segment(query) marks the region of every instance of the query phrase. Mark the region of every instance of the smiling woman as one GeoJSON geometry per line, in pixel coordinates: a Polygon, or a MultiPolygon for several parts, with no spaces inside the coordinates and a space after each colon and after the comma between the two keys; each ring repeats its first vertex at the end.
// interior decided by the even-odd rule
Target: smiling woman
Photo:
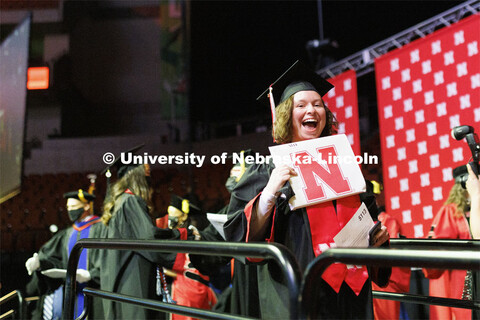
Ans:
{"type": "Polygon", "coordinates": [[[327,114],[322,100],[319,94],[315,91],[300,91],[293,95],[292,125],[293,127],[293,137],[292,142],[296,142],[319,137],[325,127],[327,114]]]}
{"type": "MultiPolygon", "coordinates": [[[[350,196],[294,210],[290,209],[289,200],[294,195],[288,180],[297,174],[294,169],[286,165],[275,166],[270,162],[252,165],[233,190],[228,210],[229,218],[224,227],[227,241],[260,241],[281,243],[290,249],[295,256],[302,270],[313,260],[335,242],[333,238],[350,219],[364,202],[375,221],[377,210],[373,192],[350,196]]],[[[263,93],[270,91],[270,101],[272,109],[276,116],[273,126],[272,134],[276,142],[283,144],[308,140],[331,135],[336,133],[336,122],[332,113],[324,104],[322,98],[333,86],[298,61],[263,93]],[[275,110],[274,100],[281,101],[275,110]],[[275,99],[275,94],[281,94],[280,99],[275,99]]],[[[368,273],[366,267],[349,267],[335,264],[327,269],[318,283],[314,308],[308,316],[312,318],[355,318],[362,319],[373,318],[370,277],[381,286],[387,284],[391,269],[373,269],[368,273]]],[[[268,264],[258,265],[259,280],[258,287],[260,300],[261,318],[284,318],[288,311],[286,286],[281,280],[279,271],[268,264]]],[[[372,246],[377,247],[383,244],[388,244],[388,232],[383,228],[374,234],[372,246]]]]}

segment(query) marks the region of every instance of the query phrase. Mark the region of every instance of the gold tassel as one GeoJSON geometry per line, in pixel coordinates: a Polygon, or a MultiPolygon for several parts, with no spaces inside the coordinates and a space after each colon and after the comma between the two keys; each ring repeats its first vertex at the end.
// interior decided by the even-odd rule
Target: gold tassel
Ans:
{"type": "Polygon", "coordinates": [[[81,190],[80,188],[78,191],[78,196],[81,202],[85,203],[89,203],[88,202],[85,198],[83,192],[82,188],[81,190]]]}
{"type": "Polygon", "coordinates": [[[189,212],[189,200],[185,199],[182,202],[182,211],[186,214],[190,213],[189,212]]]}

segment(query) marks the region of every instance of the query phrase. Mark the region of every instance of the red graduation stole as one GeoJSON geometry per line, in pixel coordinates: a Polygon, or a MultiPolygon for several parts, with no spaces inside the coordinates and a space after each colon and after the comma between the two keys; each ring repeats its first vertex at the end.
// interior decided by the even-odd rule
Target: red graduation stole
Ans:
{"type": "MultiPolygon", "coordinates": [[[[315,256],[317,256],[334,244],[334,237],[352,217],[361,205],[360,199],[358,195],[337,199],[336,211],[331,201],[326,202],[311,206],[306,208],[309,221],[312,238],[312,244],[315,256]]],[[[358,295],[368,277],[368,272],[366,266],[357,267],[355,266],[347,268],[346,264],[336,263],[328,267],[321,277],[338,293],[344,280],[348,284],[353,291],[358,295]]]]}

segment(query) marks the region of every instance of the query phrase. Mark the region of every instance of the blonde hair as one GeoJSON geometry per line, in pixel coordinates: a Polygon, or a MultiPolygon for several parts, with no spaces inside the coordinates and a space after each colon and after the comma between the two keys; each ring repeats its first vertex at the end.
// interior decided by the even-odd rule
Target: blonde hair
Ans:
{"type": "Polygon", "coordinates": [[[107,226],[114,213],[114,208],[116,200],[128,189],[133,193],[143,199],[147,204],[148,210],[151,211],[153,206],[152,205],[150,188],[145,175],[145,169],[143,165],[141,165],[136,168],[129,171],[112,186],[108,196],[104,203],[103,210],[103,214],[101,218],[102,222],[107,226]]]}
{"type": "Polygon", "coordinates": [[[467,191],[462,187],[460,183],[455,183],[451,189],[449,193],[448,199],[446,201],[444,205],[447,205],[452,203],[456,205],[457,209],[454,215],[457,218],[462,217],[468,207],[468,202],[467,191]]]}
{"type": "MultiPolygon", "coordinates": [[[[293,95],[281,103],[277,106],[275,112],[276,116],[276,120],[274,124],[273,123],[272,135],[276,142],[280,144],[288,143],[292,142],[293,133],[292,130],[292,121],[293,99],[293,95]]],[[[324,106],[326,112],[326,116],[327,120],[324,128],[320,136],[328,136],[337,133],[337,127],[338,123],[335,118],[333,114],[327,107],[324,103],[322,98],[322,103],[324,106]]]]}

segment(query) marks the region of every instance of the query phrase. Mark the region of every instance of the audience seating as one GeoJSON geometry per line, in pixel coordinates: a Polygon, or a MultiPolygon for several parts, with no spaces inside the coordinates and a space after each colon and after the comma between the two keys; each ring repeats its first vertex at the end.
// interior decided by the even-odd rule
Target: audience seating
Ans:
{"type": "MultiPolygon", "coordinates": [[[[1,220],[1,252],[14,252],[18,251],[33,252],[38,250],[51,236],[49,225],[56,224],[60,230],[71,224],[66,212],[66,201],[63,197],[63,193],[81,188],[87,192],[91,183],[87,177],[90,172],[78,172],[69,174],[64,173],[56,174],[30,175],[23,178],[21,192],[20,194],[0,204],[1,220]]],[[[183,197],[189,192],[190,180],[193,185],[192,189],[199,201],[198,205],[206,212],[216,212],[228,202],[229,194],[224,185],[230,170],[229,166],[204,165],[203,167],[189,170],[185,167],[152,168],[152,176],[154,183],[153,203],[154,207],[152,217],[163,216],[167,211],[171,194],[174,193],[183,197]],[[189,174],[193,175],[189,179],[189,174]]],[[[94,205],[95,214],[101,215],[106,190],[106,178],[98,175],[94,192],[97,198],[94,205]]]]}

